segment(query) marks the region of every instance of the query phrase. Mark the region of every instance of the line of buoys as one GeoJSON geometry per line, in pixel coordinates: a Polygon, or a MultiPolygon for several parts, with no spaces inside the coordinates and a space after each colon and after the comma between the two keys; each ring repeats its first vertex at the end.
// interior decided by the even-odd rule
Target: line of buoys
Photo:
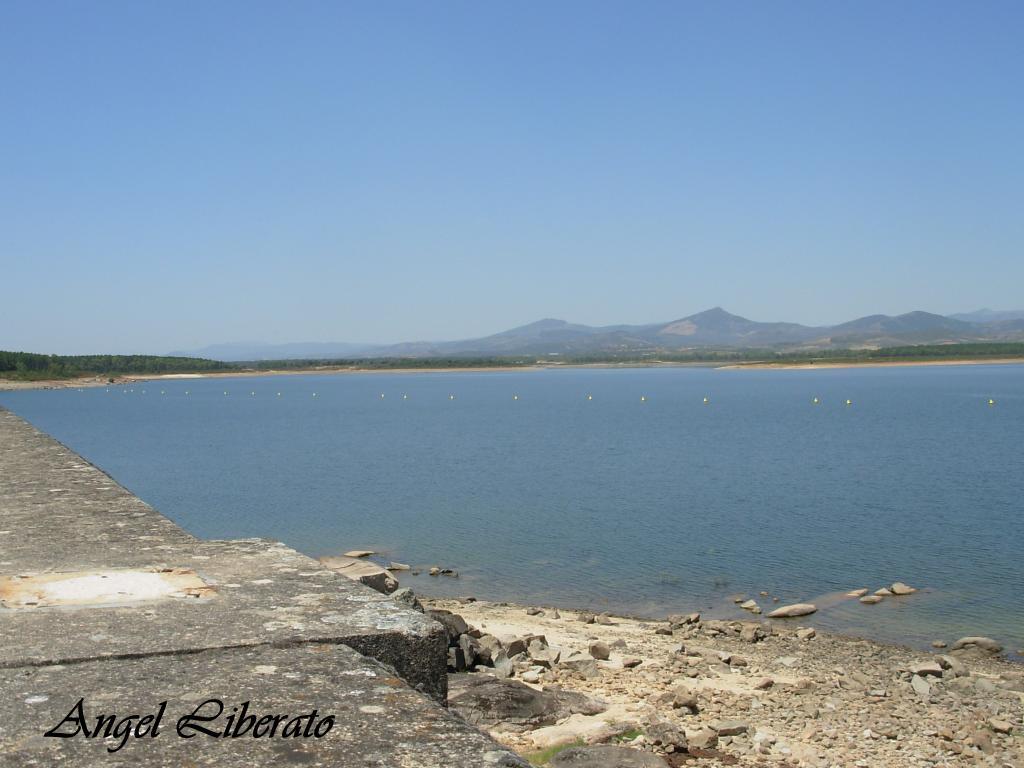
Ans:
{"type": "MultiPolygon", "coordinates": [[[[134,388],[121,387],[120,391],[124,394],[134,393],[134,388]]],[[[823,401],[815,395],[810,402],[814,405],[820,405],[823,401]]],[[[996,402],[994,398],[986,398],[987,406],[995,406],[996,402]]],[[[849,407],[853,405],[853,399],[845,398],[844,405],[849,407]]],[[[710,396],[703,396],[702,400],[703,404],[710,404],[710,396]]],[[[643,393],[640,397],[640,402],[645,403],[649,399],[643,393]]],[[[592,401],[594,396],[590,393],[586,393],[586,401],[592,401]]],[[[520,398],[518,393],[513,393],[512,399],[517,402],[520,398]]],[[[409,400],[409,393],[402,393],[401,399],[409,400]]],[[[455,394],[451,393],[447,396],[451,401],[455,400],[455,394]]],[[[191,396],[191,390],[184,390],[184,395],[191,396]]],[[[223,390],[223,396],[229,396],[229,390],[223,390]]],[[[167,395],[167,390],[160,390],[160,395],[167,395]]],[[[284,392],[278,391],[275,396],[282,397],[284,392]]],[[[386,393],[380,393],[380,399],[385,399],[386,393]]],[[[250,396],[255,397],[256,391],[250,391],[250,396]]],[[[319,393],[313,392],[311,397],[317,397],[319,393]]],[[[111,388],[105,388],[106,393],[112,392],[111,388]]],[[[146,394],[147,390],[141,389],[140,394],[146,394]]],[[[85,392],[80,387],[79,392],[85,392]]]]}

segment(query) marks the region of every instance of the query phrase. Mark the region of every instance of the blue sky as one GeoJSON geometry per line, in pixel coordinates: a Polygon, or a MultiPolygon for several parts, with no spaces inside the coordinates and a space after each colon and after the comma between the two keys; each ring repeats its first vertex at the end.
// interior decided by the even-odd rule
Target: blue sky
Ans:
{"type": "Polygon", "coordinates": [[[233,340],[379,342],[480,336],[550,315],[592,324],[668,321],[718,304],[753,319],[826,324],[873,312],[956,311],[1024,306],[1024,98],[1023,3],[945,2],[544,2],[215,2],[11,2],[0,5],[0,348],[53,352],[162,352],[233,340]]]}

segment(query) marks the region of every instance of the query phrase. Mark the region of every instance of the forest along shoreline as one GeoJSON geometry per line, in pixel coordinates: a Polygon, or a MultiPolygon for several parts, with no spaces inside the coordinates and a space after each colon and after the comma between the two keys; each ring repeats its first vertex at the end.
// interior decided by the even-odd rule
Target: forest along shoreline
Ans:
{"type": "MultiPolygon", "coordinates": [[[[937,642],[928,651],[820,631],[813,625],[818,606],[805,603],[785,605],[738,595],[734,600],[750,615],[747,620],[707,619],[698,612],[651,620],[580,611],[479,600],[473,597],[424,598],[397,582],[410,565],[371,562],[372,550],[353,550],[344,557],[321,557],[323,564],[436,618],[448,631],[449,708],[536,763],[557,766],[610,766],[751,765],[900,767],[961,764],[1024,766],[1024,667],[1005,658],[1005,649],[994,639],[976,636],[937,642]]],[[[853,590],[844,597],[868,603],[914,598],[915,588],[899,582],[875,591],[853,590]]],[[[458,578],[455,570],[433,566],[429,576],[458,578]]]]}

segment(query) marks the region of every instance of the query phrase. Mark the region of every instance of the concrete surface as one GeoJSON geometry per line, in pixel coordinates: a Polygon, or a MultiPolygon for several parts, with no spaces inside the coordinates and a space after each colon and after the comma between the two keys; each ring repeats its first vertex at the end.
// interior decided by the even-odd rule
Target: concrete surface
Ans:
{"type": "Polygon", "coordinates": [[[172,733],[159,740],[135,740],[115,755],[129,755],[139,765],[480,765],[521,763],[483,734],[453,718],[438,704],[446,701],[446,633],[435,621],[329,569],[283,544],[264,540],[202,541],[182,530],[72,451],[0,407],[0,765],[111,764],[112,757],[92,739],[42,737],[81,696],[89,709],[149,711],[166,698],[178,708],[193,698],[215,697],[232,702],[260,699],[260,709],[305,705],[338,712],[338,723],[325,739],[181,739],[172,733]],[[25,598],[24,583],[49,584],[64,583],[63,594],[88,592],[85,602],[49,605],[25,598]],[[202,584],[168,591],[155,588],[149,573],[193,574],[202,584]]]}

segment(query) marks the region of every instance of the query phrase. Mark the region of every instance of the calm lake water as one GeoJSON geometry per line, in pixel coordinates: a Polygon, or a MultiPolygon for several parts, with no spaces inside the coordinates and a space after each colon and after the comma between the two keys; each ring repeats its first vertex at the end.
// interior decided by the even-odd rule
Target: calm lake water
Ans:
{"type": "Polygon", "coordinates": [[[402,583],[426,592],[657,615],[686,610],[745,616],[727,598],[766,590],[786,601],[815,600],[821,609],[810,624],[870,637],[919,645],[969,634],[991,635],[1013,650],[1024,646],[1024,365],[997,365],[803,371],[685,368],[307,376],[162,381],[122,388],[0,393],[0,403],[88,458],[184,528],[204,538],[269,537],[314,556],[370,547],[404,563],[450,566],[462,573],[458,580],[401,574],[402,583]],[[896,579],[924,588],[922,593],[872,606],[834,599],[834,593],[860,587],[878,588],[896,579]]]}

